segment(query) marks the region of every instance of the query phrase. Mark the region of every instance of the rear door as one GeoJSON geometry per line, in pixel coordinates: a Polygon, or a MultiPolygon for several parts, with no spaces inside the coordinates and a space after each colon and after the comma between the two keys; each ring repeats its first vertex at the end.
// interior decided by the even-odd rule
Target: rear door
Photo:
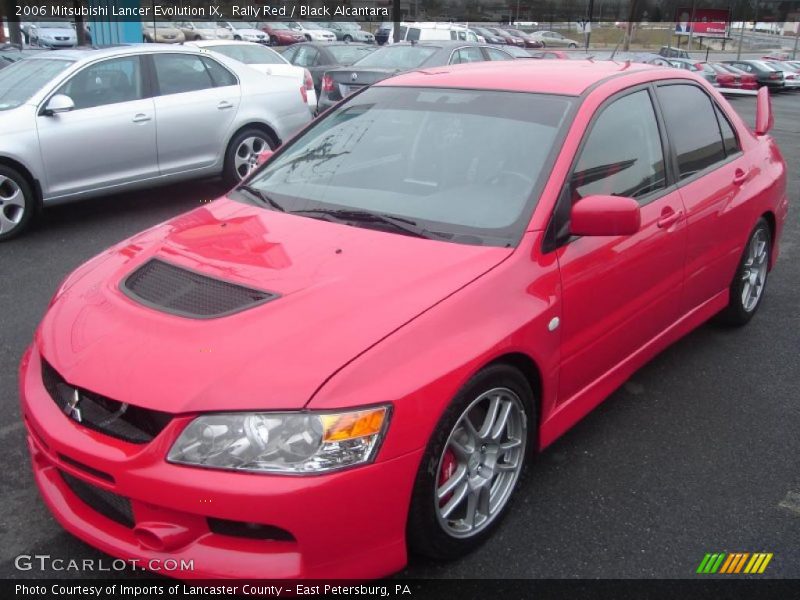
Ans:
{"type": "Polygon", "coordinates": [[[563,307],[561,319],[562,355],[559,390],[559,401],[568,401],[603,376],[676,321],[680,314],[686,241],[685,217],[679,193],[668,177],[671,172],[663,129],[652,102],[653,89],[646,85],[612,97],[597,112],[584,139],[554,216],[562,242],[556,253],[561,274],[563,307]],[[586,237],[563,236],[569,229],[569,212],[573,204],[594,193],[633,197],[641,206],[641,228],[636,234],[625,236],[586,237]]]}
{"type": "Polygon", "coordinates": [[[139,56],[126,56],[95,62],[78,71],[54,93],[68,95],[73,100],[75,107],[72,111],[49,116],[40,113],[37,117],[37,130],[46,176],[46,195],[55,197],[122,185],[157,176],[159,172],[156,151],[156,126],[154,118],[154,102],[147,90],[142,75],[142,64],[139,56]]]}
{"type": "Polygon", "coordinates": [[[185,53],[155,53],[151,56],[158,94],[154,99],[157,122],[157,144],[159,168],[163,175],[204,168],[214,165],[225,152],[225,143],[241,101],[241,92],[238,80],[234,74],[211,57],[185,53]]]}
{"type": "Polygon", "coordinates": [[[657,93],[671,142],[676,154],[680,194],[687,213],[688,225],[688,238],[684,310],[691,310],[729,287],[742,251],[742,246],[755,220],[743,216],[749,209],[748,200],[755,194],[752,177],[755,169],[741,151],[737,135],[728,118],[715,100],[698,85],[688,82],[659,84],[657,93]]]}

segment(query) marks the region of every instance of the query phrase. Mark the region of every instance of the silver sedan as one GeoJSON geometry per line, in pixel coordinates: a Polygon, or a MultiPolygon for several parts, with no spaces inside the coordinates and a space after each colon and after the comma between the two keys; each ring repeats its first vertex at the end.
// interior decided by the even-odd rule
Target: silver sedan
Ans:
{"type": "Polygon", "coordinates": [[[292,81],[271,80],[237,61],[196,49],[147,45],[138,45],[99,49],[53,51],[15,63],[0,72],[0,241],[23,231],[42,206],[185,179],[222,175],[231,185],[248,175],[261,152],[278,146],[312,119],[300,87],[292,81]]]}

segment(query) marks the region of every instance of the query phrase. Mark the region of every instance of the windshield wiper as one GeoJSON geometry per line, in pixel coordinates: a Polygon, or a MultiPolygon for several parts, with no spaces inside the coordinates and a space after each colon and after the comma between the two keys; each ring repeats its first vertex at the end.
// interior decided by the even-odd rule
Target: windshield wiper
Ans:
{"type": "Polygon", "coordinates": [[[380,225],[388,225],[395,231],[402,234],[428,239],[435,237],[449,239],[449,235],[439,232],[427,230],[415,221],[410,219],[366,211],[343,209],[309,209],[303,210],[291,211],[291,214],[329,216],[340,221],[359,223],[372,223],[380,225]]]}
{"type": "Polygon", "coordinates": [[[247,193],[255,197],[261,202],[270,206],[276,210],[282,212],[286,212],[284,207],[264,192],[248,184],[243,184],[235,189],[247,192],[247,193]]]}

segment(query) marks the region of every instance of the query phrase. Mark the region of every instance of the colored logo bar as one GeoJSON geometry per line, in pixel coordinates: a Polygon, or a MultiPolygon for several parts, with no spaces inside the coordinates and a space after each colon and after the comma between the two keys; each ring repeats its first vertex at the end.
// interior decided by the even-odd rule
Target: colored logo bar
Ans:
{"type": "Polygon", "coordinates": [[[697,574],[762,574],[765,570],[773,557],[773,553],[707,553],[704,557],[697,569],[697,574]]]}

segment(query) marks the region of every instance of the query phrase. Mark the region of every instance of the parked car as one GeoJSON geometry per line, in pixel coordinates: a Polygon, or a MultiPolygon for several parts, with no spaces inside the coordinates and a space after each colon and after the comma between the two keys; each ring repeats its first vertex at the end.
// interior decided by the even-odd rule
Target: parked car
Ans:
{"type": "MultiPolygon", "coordinates": [[[[46,505],[64,527],[88,544],[147,566],[155,559],[192,557],[169,574],[179,578],[261,580],[355,580],[387,576],[403,568],[410,554],[452,560],[480,546],[497,528],[516,494],[539,494],[540,485],[519,485],[527,465],[658,353],[714,316],[734,326],[748,323],[763,302],[787,220],[787,174],[779,147],[767,133],[771,119],[767,90],[759,93],[755,133],[710,85],[685,71],[603,62],[525,60],[404,73],[351,97],[281,147],[243,184],[222,197],[109,248],[60,284],[20,364],[20,410],[34,478],[46,505]]],[[[685,428],[704,408],[663,420],[665,398],[652,426],[685,428]]],[[[538,518],[551,524],[564,510],[534,497],[538,518]]],[[[644,453],[662,451],[660,438],[640,436],[644,453]]],[[[630,402],[616,424],[647,405],[630,402]]],[[[741,331],[739,344],[764,337],[741,331]]]]}
{"type": "Polygon", "coordinates": [[[578,48],[579,44],[576,40],[564,37],[561,33],[550,31],[537,31],[531,33],[530,36],[532,39],[541,43],[543,48],[544,47],[550,48],[559,47],[578,48]]]}
{"type": "Polygon", "coordinates": [[[659,55],[665,57],[670,58],[674,58],[691,59],[691,57],[686,50],[669,46],[662,46],[658,52],[659,55]]]}
{"type": "Polygon", "coordinates": [[[26,31],[29,45],[51,48],[70,48],[77,45],[77,37],[75,29],[69,22],[61,21],[39,21],[28,24],[26,31]]]}
{"type": "Polygon", "coordinates": [[[50,51],[18,62],[0,71],[0,181],[0,240],[21,232],[33,219],[38,207],[167,182],[222,174],[231,184],[246,176],[262,150],[275,147],[312,119],[299,85],[291,79],[267,78],[249,67],[221,55],[180,46],[136,45],[95,49],[50,51]]]}
{"type": "Polygon", "coordinates": [[[757,90],[759,86],[757,78],[755,75],[746,72],[732,65],[721,63],[712,63],[712,65],[715,69],[722,70],[727,73],[732,74],[736,80],[740,81],[740,87],[742,90],[753,91],[757,90]]]}
{"type": "Polygon", "coordinates": [[[348,95],[376,82],[405,71],[418,68],[494,60],[513,60],[513,56],[499,48],[470,42],[441,41],[413,43],[405,42],[381,47],[348,67],[342,67],[327,70],[323,76],[318,105],[320,111],[326,110],[348,95]]]}
{"type": "MultiPolygon", "coordinates": [[[[493,35],[501,38],[509,45],[515,45],[521,47],[526,47],[526,41],[522,38],[512,34],[498,27],[487,27],[489,26],[483,28],[487,30],[493,35]]],[[[530,38],[533,40],[539,42],[534,38],[530,38]]],[[[544,43],[542,45],[538,47],[544,47],[544,43]]]]}
{"type": "MultiPolygon", "coordinates": [[[[478,38],[475,32],[463,25],[450,23],[434,22],[402,22],[399,27],[399,35],[400,41],[418,42],[431,41],[449,41],[447,40],[478,42],[478,38]]],[[[389,32],[390,43],[394,43],[394,28],[392,27],[389,32]]]]}
{"type": "Polygon", "coordinates": [[[772,67],[781,70],[784,75],[785,89],[796,89],[800,88],[800,67],[794,65],[788,61],[782,61],[774,59],[770,59],[766,62],[772,67]]]}
{"type": "Polygon", "coordinates": [[[722,63],[728,64],[755,76],[760,86],[765,86],[774,91],[780,91],[786,88],[783,71],[771,65],[767,61],[761,60],[729,60],[722,63]]]}
{"type": "Polygon", "coordinates": [[[333,32],[339,41],[369,43],[375,43],[375,37],[370,33],[361,29],[357,22],[325,22],[316,24],[321,28],[329,30],[333,32]]]}
{"type": "Polygon", "coordinates": [[[258,23],[259,28],[268,38],[268,43],[272,46],[287,46],[307,40],[303,33],[289,27],[287,23],[276,21],[258,23]]]}
{"type": "Polygon", "coordinates": [[[212,40],[220,39],[221,40],[233,40],[233,32],[229,29],[225,27],[221,27],[215,22],[202,22],[180,21],[175,23],[175,26],[180,29],[187,41],[212,40]]]}
{"type": "Polygon", "coordinates": [[[256,43],[265,44],[269,44],[269,38],[267,34],[255,28],[249,22],[239,21],[221,21],[217,24],[221,27],[227,28],[231,33],[234,40],[246,41],[256,43]]]}
{"type": "Polygon", "coordinates": [[[507,27],[501,27],[501,29],[515,38],[522,39],[524,48],[543,48],[544,44],[541,41],[534,38],[529,34],[513,28],[507,27]]]}
{"type": "Polygon", "coordinates": [[[305,91],[306,103],[313,114],[317,111],[317,95],[310,72],[306,69],[292,65],[284,56],[268,47],[256,43],[232,40],[208,40],[210,41],[188,42],[187,46],[200,48],[211,52],[220,54],[244,64],[270,77],[288,78],[305,91]]]}
{"type": "Polygon", "coordinates": [[[185,37],[182,31],[176,27],[175,23],[166,21],[146,22],[142,21],[142,41],[146,43],[155,43],[178,44],[185,42],[185,37]]]}
{"type": "Polygon", "coordinates": [[[313,42],[331,42],[336,41],[336,37],[333,32],[327,29],[321,29],[311,23],[305,22],[287,21],[286,24],[290,29],[303,35],[306,41],[313,42]]]}
{"type": "Polygon", "coordinates": [[[717,76],[715,71],[708,63],[695,61],[691,59],[671,58],[665,59],[674,67],[694,72],[705,79],[711,84],[717,86],[717,76]]]}
{"type": "Polygon", "coordinates": [[[497,45],[507,45],[507,41],[508,37],[495,33],[487,28],[483,27],[469,26],[473,31],[484,38],[485,43],[497,45]]]}
{"type": "Polygon", "coordinates": [[[292,64],[308,70],[312,77],[317,96],[321,94],[321,84],[325,71],[337,67],[349,66],[376,50],[376,45],[336,42],[324,42],[322,43],[303,43],[294,45],[284,51],[282,56],[292,64]]]}

